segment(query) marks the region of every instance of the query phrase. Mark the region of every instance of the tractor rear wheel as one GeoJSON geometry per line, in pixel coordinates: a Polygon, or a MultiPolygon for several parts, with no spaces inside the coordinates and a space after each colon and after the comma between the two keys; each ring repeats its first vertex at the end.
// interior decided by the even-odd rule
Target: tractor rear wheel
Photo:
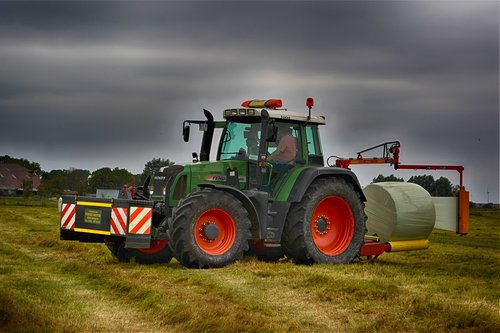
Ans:
{"type": "Polygon", "coordinates": [[[187,267],[194,268],[222,267],[242,258],[243,254],[248,248],[248,241],[251,236],[250,231],[251,224],[246,210],[240,201],[231,195],[221,191],[209,189],[203,189],[189,195],[180,201],[178,207],[174,212],[172,226],[169,232],[171,239],[171,246],[177,260],[187,267]]]}
{"type": "Polygon", "coordinates": [[[310,264],[314,262],[321,263],[343,264],[352,262],[357,256],[364,241],[366,215],[364,211],[364,204],[360,198],[360,194],[349,184],[345,180],[338,178],[322,178],[314,181],[306,192],[301,202],[293,205],[290,209],[284,229],[282,241],[286,254],[298,263],[310,264]]]}
{"type": "Polygon", "coordinates": [[[169,263],[173,257],[172,251],[168,245],[169,240],[151,240],[151,248],[143,249],[125,248],[123,243],[115,244],[109,244],[108,247],[114,257],[115,257],[121,262],[130,262],[130,260],[134,258],[137,263],[144,264],[169,263]]]}

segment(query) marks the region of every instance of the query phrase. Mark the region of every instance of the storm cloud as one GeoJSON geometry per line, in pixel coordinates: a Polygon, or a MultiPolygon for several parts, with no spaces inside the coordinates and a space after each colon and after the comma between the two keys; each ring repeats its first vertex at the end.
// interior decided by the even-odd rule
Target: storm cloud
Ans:
{"type": "MultiPolygon", "coordinates": [[[[38,161],[44,170],[75,167],[93,170],[105,166],[126,168],[140,173],[146,161],[158,156],[179,162],[190,161],[190,152],[199,149],[195,136],[188,145],[181,142],[182,119],[202,118],[201,108],[208,108],[220,120],[223,108],[233,107],[250,98],[282,98],[288,110],[306,112],[304,101],[309,95],[316,98],[314,113],[326,115],[328,125],[322,128],[323,146],[326,155],[352,156],[357,150],[389,140],[401,140],[403,163],[462,164],[465,168],[465,186],[472,192],[472,201],[485,202],[489,191],[490,201],[498,202],[499,180],[499,108],[498,83],[499,5],[497,1],[353,2],[248,2],[204,1],[200,2],[0,2],[0,153],[38,161]]],[[[388,167],[353,167],[364,185],[379,173],[397,175],[406,179],[415,172],[396,172],[388,167]]],[[[458,184],[456,174],[434,173],[448,178],[458,184]]]]}

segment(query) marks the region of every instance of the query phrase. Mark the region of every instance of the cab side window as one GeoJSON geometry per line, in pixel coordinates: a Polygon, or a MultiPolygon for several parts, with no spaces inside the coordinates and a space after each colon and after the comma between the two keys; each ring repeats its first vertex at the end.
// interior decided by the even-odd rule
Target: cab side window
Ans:
{"type": "Polygon", "coordinates": [[[309,164],[319,165],[323,166],[324,162],[322,150],[318,130],[318,125],[308,125],[306,128],[306,133],[308,153],[308,160],[309,164]]]}

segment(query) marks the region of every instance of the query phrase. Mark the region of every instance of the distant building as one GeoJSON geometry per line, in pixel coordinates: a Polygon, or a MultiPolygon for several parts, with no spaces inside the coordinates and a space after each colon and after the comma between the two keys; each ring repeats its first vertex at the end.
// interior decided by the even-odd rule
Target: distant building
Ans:
{"type": "Polygon", "coordinates": [[[32,191],[37,193],[41,182],[41,177],[35,173],[20,165],[11,163],[0,163],[0,194],[7,195],[14,195],[23,193],[23,181],[32,181],[32,191]]]}

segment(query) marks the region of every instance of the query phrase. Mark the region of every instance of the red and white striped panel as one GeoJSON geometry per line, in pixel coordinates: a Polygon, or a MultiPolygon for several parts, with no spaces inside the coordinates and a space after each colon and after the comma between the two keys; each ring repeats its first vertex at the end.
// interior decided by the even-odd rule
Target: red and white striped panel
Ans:
{"type": "Polygon", "coordinates": [[[69,230],[74,229],[75,223],[76,205],[74,204],[63,203],[62,205],[61,216],[61,229],[64,229],[69,230]]]}
{"type": "Polygon", "coordinates": [[[152,208],[146,207],[132,207],[131,205],[130,210],[129,228],[128,230],[129,234],[150,234],[151,230],[152,214],[152,208]]]}
{"type": "Polygon", "coordinates": [[[114,207],[112,208],[111,217],[110,230],[111,234],[120,235],[124,235],[126,234],[127,218],[128,209],[126,208],[120,208],[114,207]]]}

